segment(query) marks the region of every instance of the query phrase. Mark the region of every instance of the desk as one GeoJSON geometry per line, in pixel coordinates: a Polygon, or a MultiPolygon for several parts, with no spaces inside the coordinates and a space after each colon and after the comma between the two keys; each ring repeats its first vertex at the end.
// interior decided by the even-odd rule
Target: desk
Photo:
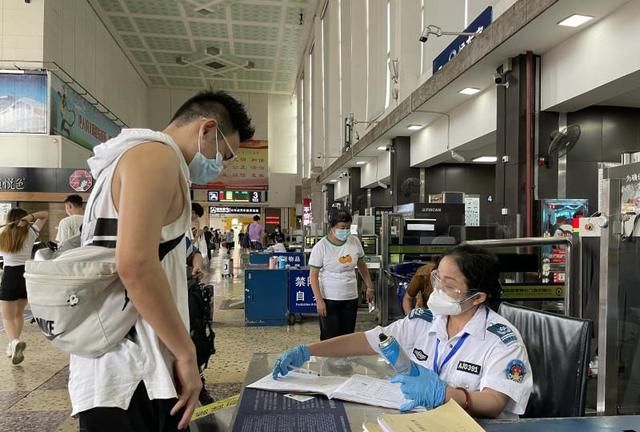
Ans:
{"type": "MultiPolygon", "coordinates": [[[[605,431],[610,432],[636,431],[640,432],[640,416],[618,416],[616,417],[595,417],[552,419],[489,420],[483,420],[479,422],[487,432],[566,432],[570,431],[587,432],[605,431]]],[[[382,378],[393,376],[393,370],[376,356],[363,356],[349,359],[350,368],[346,370],[334,367],[334,362],[329,359],[319,357],[309,364],[309,368],[323,375],[341,375],[348,376],[355,373],[382,378]]],[[[352,432],[361,432],[364,420],[376,422],[378,415],[384,412],[395,412],[388,409],[345,402],[345,406],[352,432]]],[[[272,370],[273,365],[279,354],[266,354],[258,353],[253,355],[247,373],[244,384],[245,386],[254,382],[263,377],[272,370]]],[[[236,405],[232,420],[228,423],[230,431],[236,419],[237,409],[236,405]]],[[[203,431],[210,429],[199,429],[203,431]]]]}

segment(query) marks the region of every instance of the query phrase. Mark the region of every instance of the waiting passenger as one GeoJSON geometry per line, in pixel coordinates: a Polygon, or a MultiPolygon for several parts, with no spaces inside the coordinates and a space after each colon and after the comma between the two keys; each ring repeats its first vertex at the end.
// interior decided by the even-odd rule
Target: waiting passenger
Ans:
{"type": "Polygon", "coordinates": [[[418,268],[408,285],[402,301],[402,307],[405,315],[415,308],[422,308],[426,307],[427,301],[430,295],[433,290],[431,282],[431,274],[437,265],[434,263],[428,263],[418,268]]]}
{"type": "Polygon", "coordinates": [[[359,239],[355,236],[350,236],[350,228],[352,220],[350,213],[345,210],[339,210],[331,213],[329,217],[330,229],[327,235],[323,238],[313,247],[309,260],[311,286],[315,297],[320,324],[320,339],[324,340],[354,332],[358,305],[358,297],[357,280],[355,270],[357,268],[365,283],[367,288],[366,296],[369,301],[373,301],[374,291],[373,284],[366,264],[363,259],[365,254],[359,239]]]}
{"type": "Polygon", "coordinates": [[[15,208],[10,210],[7,216],[7,223],[0,232],[0,252],[4,260],[4,270],[0,284],[0,302],[2,306],[2,318],[9,341],[6,353],[14,365],[20,364],[24,359],[24,351],[27,344],[19,339],[24,325],[24,311],[27,304],[27,294],[24,276],[25,262],[31,258],[33,246],[48,218],[48,212],[44,211],[28,214],[23,208],[15,208]]]}
{"type": "Polygon", "coordinates": [[[524,413],[533,385],[533,379],[526,348],[519,333],[512,324],[489,308],[489,304],[496,305],[500,298],[499,267],[497,258],[484,250],[470,246],[461,246],[448,251],[432,274],[433,291],[428,300],[429,309],[415,309],[409,316],[390,325],[309,345],[300,345],[283,353],[276,362],[273,372],[274,378],[287,374],[291,367],[301,367],[311,356],[340,357],[376,354],[380,352],[378,345],[380,333],[393,336],[418,367],[419,376],[397,375],[390,381],[401,384],[401,389],[408,402],[401,407],[405,411],[420,406],[430,409],[454,399],[473,416],[494,418],[503,415],[520,415],[524,413]]]}
{"type": "Polygon", "coordinates": [[[178,110],[167,127],[161,132],[144,129],[125,129],[116,137],[94,148],[95,156],[88,161],[93,175],[106,186],[94,189],[90,198],[93,210],[82,231],[83,244],[108,240],[108,244],[115,248],[118,273],[128,295],[140,316],[128,336],[110,351],[94,359],[71,354],[69,388],[73,415],[79,415],[80,430],[88,432],[105,431],[133,432],[172,431],[186,428],[196,407],[202,386],[195,349],[189,333],[188,291],[185,267],[186,257],[183,236],[190,225],[190,183],[206,184],[218,177],[224,168],[223,161],[232,159],[240,144],[253,136],[253,128],[243,105],[224,92],[204,91],[187,100],[178,110]]]}
{"type": "Polygon", "coordinates": [[[80,234],[83,221],[83,198],[79,195],[76,194],[70,195],[64,200],[65,209],[67,216],[60,221],[58,225],[56,237],[56,243],[61,244],[69,239],[77,236],[80,234]]]}
{"type": "Polygon", "coordinates": [[[275,238],[275,243],[267,248],[268,252],[279,253],[285,253],[287,252],[287,248],[284,244],[284,236],[280,234],[278,234],[275,238]]]}

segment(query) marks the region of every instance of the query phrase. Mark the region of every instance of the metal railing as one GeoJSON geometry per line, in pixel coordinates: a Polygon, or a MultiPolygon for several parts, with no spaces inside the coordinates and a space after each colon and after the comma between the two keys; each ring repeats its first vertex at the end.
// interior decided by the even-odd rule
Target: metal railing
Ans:
{"type": "Polygon", "coordinates": [[[526,238],[498,239],[468,241],[463,244],[489,248],[514,247],[548,246],[561,245],[566,246],[567,250],[565,258],[565,279],[564,302],[563,306],[565,315],[582,317],[582,294],[581,289],[579,289],[575,263],[579,262],[575,256],[577,248],[574,240],[570,238],[558,237],[530,237],[526,238]]]}

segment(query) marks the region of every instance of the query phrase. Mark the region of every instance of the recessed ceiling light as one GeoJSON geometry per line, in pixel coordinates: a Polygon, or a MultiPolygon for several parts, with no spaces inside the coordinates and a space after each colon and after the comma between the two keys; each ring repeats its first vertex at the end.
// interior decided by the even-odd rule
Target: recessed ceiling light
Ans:
{"type": "Polygon", "coordinates": [[[423,128],[424,126],[421,124],[412,124],[407,127],[409,131],[410,130],[419,130],[423,128]]]}
{"type": "Polygon", "coordinates": [[[497,161],[497,157],[495,156],[479,156],[481,157],[474,158],[472,161],[476,163],[494,163],[497,161]]]}
{"type": "Polygon", "coordinates": [[[383,151],[386,151],[387,150],[387,146],[379,146],[378,145],[377,150],[383,151]]]}
{"type": "Polygon", "coordinates": [[[558,23],[559,26],[574,27],[578,27],[591,20],[595,17],[577,14],[573,14],[565,19],[558,23]]]}
{"type": "Polygon", "coordinates": [[[472,95],[476,94],[480,92],[480,89],[476,88],[468,87],[469,88],[465,88],[459,91],[460,94],[468,95],[472,95]]]}
{"type": "Polygon", "coordinates": [[[336,183],[338,181],[335,179],[333,179],[328,182],[332,183],[336,183]]]}
{"type": "Polygon", "coordinates": [[[357,161],[356,164],[359,165],[364,165],[368,162],[364,161],[357,161]]]}

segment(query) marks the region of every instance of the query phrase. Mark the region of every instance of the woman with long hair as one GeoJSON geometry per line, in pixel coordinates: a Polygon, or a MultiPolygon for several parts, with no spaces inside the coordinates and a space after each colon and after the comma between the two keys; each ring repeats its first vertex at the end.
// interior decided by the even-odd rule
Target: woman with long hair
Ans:
{"type": "Polygon", "coordinates": [[[27,344],[19,339],[24,325],[24,310],[27,304],[27,295],[24,276],[25,262],[31,258],[32,248],[38,236],[48,217],[48,212],[42,211],[30,214],[21,208],[14,208],[8,212],[6,224],[0,231],[0,253],[4,260],[4,270],[0,284],[0,300],[3,323],[10,342],[7,347],[7,355],[15,366],[24,360],[24,351],[27,344]]]}

